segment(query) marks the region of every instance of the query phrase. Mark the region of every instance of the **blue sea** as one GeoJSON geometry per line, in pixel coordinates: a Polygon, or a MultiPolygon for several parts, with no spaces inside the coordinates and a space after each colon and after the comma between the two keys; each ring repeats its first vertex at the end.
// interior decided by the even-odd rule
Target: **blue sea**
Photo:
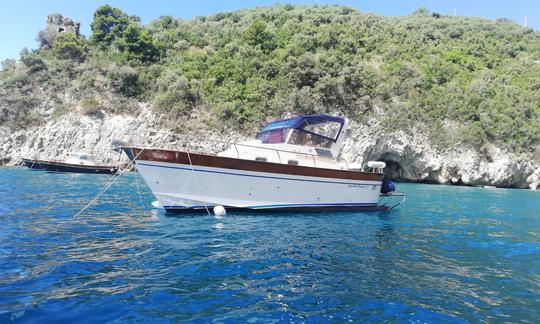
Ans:
{"type": "Polygon", "coordinates": [[[161,322],[251,322],[255,323],[294,322],[410,322],[419,323],[538,322],[540,318],[540,192],[512,189],[493,189],[421,184],[398,184],[398,189],[408,194],[407,203],[390,212],[298,214],[229,214],[224,217],[201,215],[174,216],[151,207],[153,197],[139,175],[133,172],[123,175],[95,205],[79,216],[73,217],[110,179],[108,175],[54,174],[20,168],[0,168],[0,322],[44,323],[161,322]]]}

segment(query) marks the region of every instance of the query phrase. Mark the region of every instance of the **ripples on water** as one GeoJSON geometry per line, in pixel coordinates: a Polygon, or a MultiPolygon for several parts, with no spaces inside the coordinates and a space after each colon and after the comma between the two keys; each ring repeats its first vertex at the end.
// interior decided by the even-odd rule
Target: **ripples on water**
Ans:
{"type": "Polygon", "coordinates": [[[136,173],[124,175],[96,205],[81,216],[72,217],[111,178],[99,175],[52,174],[17,168],[0,168],[0,322],[53,322],[154,321],[231,321],[294,322],[363,321],[490,322],[510,321],[537,322],[540,317],[540,192],[409,184],[399,184],[399,189],[408,193],[407,203],[391,213],[342,213],[265,215],[233,214],[219,218],[208,216],[171,216],[149,207],[153,198],[136,173]],[[136,188],[137,177],[141,188],[140,200],[136,188]]]}

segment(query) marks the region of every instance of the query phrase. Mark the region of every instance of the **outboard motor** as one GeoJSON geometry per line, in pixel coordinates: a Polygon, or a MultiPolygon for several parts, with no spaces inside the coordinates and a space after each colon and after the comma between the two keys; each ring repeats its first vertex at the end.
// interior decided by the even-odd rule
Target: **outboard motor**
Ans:
{"type": "Polygon", "coordinates": [[[381,188],[381,193],[383,194],[387,194],[391,192],[395,191],[395,185],[390,179],[385,176],[383,179],[382,185],[381,188]]]}
{"type": "MultiPolygon", "coordinates": [[[[388,178],[384,176],[380,192],[383,194],[387,194],[395,191],[395,186],[393,182],[388,178]]],[[[384,168],[386,167],[386,163],[382,161],[368,161],[367,166],[373,169],[374,172],[379,173],[383,173],[384,168]]]]}

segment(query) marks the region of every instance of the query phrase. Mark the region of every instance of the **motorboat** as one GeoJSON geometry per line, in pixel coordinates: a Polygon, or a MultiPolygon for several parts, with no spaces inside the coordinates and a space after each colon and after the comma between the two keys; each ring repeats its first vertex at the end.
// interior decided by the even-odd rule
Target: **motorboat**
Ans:
{"type": "Polygon", "coordinates": [[[339,158],[348,123],[345,118],[326,115],[304,115],[268,123],[257,134],[255,139],[239,143],[231,143],[228,148],[217,154],[195,152],[189,149],[175,150],[125,145],[121,147],[133,163],[163,208],[170,212],[184,212],[203,211],[218,206],[231,210],[282,211],[313,211],[386,210],[394,206],[381,202],[381,198],[391,196],[395,186],[384,175],[385,162],[371,161],[364,165],[350,164],[339,158]]]}
{"type": "Polygon", "coordinates": [[[96,162],[96,159],[91,155],[84,153],[69,153],[67,158],[63,161],[55,160],[44,160],[32,158],[23,158],[23,161],[27,167],[33,170],[42,170],[50,172],[62,172],[81,173],[104,174],[113,174],[117,172],[118,168],[117,166],[103,164],[96,162]]]}

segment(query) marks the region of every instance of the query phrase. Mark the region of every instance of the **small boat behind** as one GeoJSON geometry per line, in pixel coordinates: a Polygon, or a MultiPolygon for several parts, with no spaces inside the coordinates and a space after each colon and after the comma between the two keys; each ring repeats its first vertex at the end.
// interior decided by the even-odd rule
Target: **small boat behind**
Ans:
{"type": "Polygon", "coordinates": [[[70,153],[65,161],[51,160],[46,160],[23,158],[23,161],[27,167],[33,170],[40,170],[52,172],[88,173],[97,174],[113,174],[117,172],[118,166],[104,164],[95,162],[95,158],[89,154],[81,153],[70,153]]]}

